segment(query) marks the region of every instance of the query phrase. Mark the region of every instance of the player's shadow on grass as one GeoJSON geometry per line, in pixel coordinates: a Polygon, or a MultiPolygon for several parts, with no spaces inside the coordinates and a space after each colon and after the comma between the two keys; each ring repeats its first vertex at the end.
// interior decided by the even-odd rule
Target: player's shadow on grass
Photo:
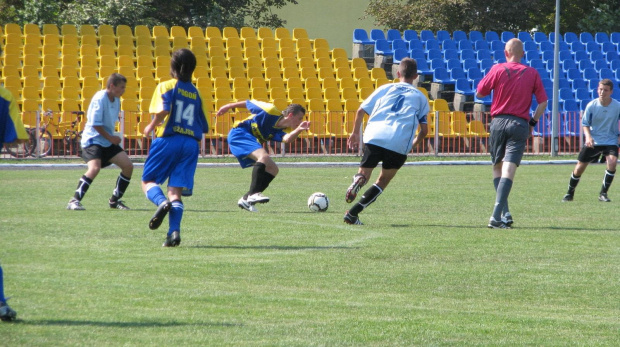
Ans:
{"type": "Polygon", "coordinates": [[[204,246],[190,246],[187,248],[195,248],[218,249],[235,249],[246,250],[250,249],[265,250],[277,250],[288,251],[295,250],[293,251],[302,250],[321,250],[344,249],[359,249],[359,247],[333,246],[279,246],[275,245],[265,246],[220,246],[206,245],[204,246]]]}
{"type": "MultiPolygon", "coordinates": [[[[604,231],[615,232],[618,230],[617,229],[605,228],[593,228],[573,227],[569,227],[547,226],[542,225],[534,227],[530,226],[513,226],[510,230],[543,230],[558,231],[569,230],[574,231],[576,230],[598,232],[604,231]]],[[[466,225],[451,225],[429,224],[420,225],[418,226],[429,227],[454,228],[465,229],[485,229],[490,231],[495,229],[488,228],[486,224],[466,225]]],[[[494,230],[500,230],[499,228],[494,230]]]]}
{"type": "Polygon", "coordinates": [[[21,319],[14,322],[20,324],[44,326],[84,326],[107,327],[134,328],[172,327],[183,326],[209,326],[232,327],[242,326],[242,324],[232,323],[222,323],[212,322],[200,323],[168,322],[159,322],[155,321],[145,322],[110,322],[100,321],[78,320],[23,320],[21,319]]]}

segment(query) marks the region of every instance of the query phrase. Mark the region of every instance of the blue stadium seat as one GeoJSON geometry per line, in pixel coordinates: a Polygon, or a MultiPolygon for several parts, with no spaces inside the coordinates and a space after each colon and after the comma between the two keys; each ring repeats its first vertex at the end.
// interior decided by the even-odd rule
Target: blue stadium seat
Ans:
{"type": "Polygon", "coordinates": [[[436,39],[441,42],[445,40],[447,40],[451,39],[450,34],[448,31],[444,30],[438,30],[436,34],[436,39]]]}
{"type": "Polygon", "coordinates": [[[596,32],[595,35],[595,42],[602,44],[610,41],[608,34],[605,32],[596,32]]]}
{"type": "Polygon", "coordinates": [[[460,30],[455,30],[452,35],[452,39],[457,42],[464,39],[468,39],[467,35],[464,31],[460,30]]]}
{"type": "Polygon", "coordinates": [[[592,92],[592,97],[593,99],[598,97],[597,90],[599,81],[598,74],[596,74],[596,75],[590,78],[585,78],[585,76],[584,75],[584,80],[586,80],[588,84],[588,85],[587,89],[592,92]]]}
{"type": "Polygon", "coordinates": [[[590,69],[590,68],[594,69],[594,67],[593,63],[589,60],[583,60],[579,62],[578,67],[579,65],[579,70],[583,72],[586,69],[590,69]]]}
{"type": "Polygon", "coordinates": [[[572,32],[566,32],[564,35],[564,41],[570,44],[574,42],[579,42],[579,38],[578,38],[577,34],[576,34],[572,32]]]}
{"type": "Polygon", "coordinates": [[[525,53],[524,57],[526,62],[528,62],[532,60],[537,60],[541,58],[540,52],[537,50],[526,50],[525,53]]]}
{"type": "Polygon", "coordinates": [[[537,69],[546,69],[546,68],[542,60],[540,59],[532,59],[530,60],[529,61],[529,65],[534,68],[537,69]]]}
{"type": "Polygon", "coordinates": [[[524,50],[525,51],[529,51],[534,50],[538,51],[539,50],[539,46],[536,42],[532,41],[525,41],[523,46],[524,50]]]}
{"type": "Polygon", "coordinates": [[[569,50],[560,50],[559,53],[559,60],[562,61],[569,60],[573,60],[573,56],[571,51],[569,50]]]}
{"type": "Polygon", "coordinates": [[[616,52],[606,52],[605,55],[606,60],[610,63],[610,65],[616,60],[620,60],[620,54],[619,54],[616,52]]]}
{"type": "Polygon", "coordinates": [[[408,46],[406,42],[404,40],[400,39],[394,39],[391,44],[392,50],[401,49],[408,51],[408,46]]]}
{"type": "Polygon", "coordinates": [[[442,60],[443,60],[443,55],[439,49],[431,49],[426,52],[426,59],[430,61],[438,58],[442,60]]]}
{"type": "Polygon", "coordinates": [[[594,62],[600,60],[606,61],[604,62],[607,63],[607,61],[604,53],[600,51],[594,51],[590,53],[590,60],[594,62]]]}
{"type": "Polygon", "coordinates": [[[618,88],[618,81],[616,80],[615,79],[614,83],[616,87],[613,89],[611,97],[614,99],[619,100],[620,98],[620,88],[618,88]]]}
{"type": "Polygon", "coordinates": [[[436,68],[435,70],[434,68],[433,82],[451,85],[455,84],[455,80],[454,80],[450,78],[450,74],[446,68],[436,68]]]}
{"type": "Polygon", "coordinates": [[[427,52],[432,49],[442,50],[441,49],[441,48],[438,41],[434,39],[429,39],[425,41],[423,39],[423,42],[425,42],[425,52],[427,52]]]}
{"type": "Polygon", "coordinates": [[[561,61],[561,66],[563,71],[566,72],[570,69],[577,68],[579,68],[578,67],[577,63],[573,60],[563,60],[565,61],[561,61]]]}
{"type": "Polygon", "coordinates": [[[554,49],[554,44],[548,41],[544,41],[539,44],[539,49],[541,52],[548,51],[553,51],[554,49]]]}
{"type": "Polygon", "coordinates": [[[388,29],[386,36],[387,41],[391,42],[395,40],[401,40],[403,39],[399,30],[397,29],[388,29]]]}
{"type": "Polygon", "coordinates": [[[549,115],[545,113],[540,117],[539,121],[532,131],[532,135],[538,137],[546,137],[551,135],[552,134],[551,129],[551,122],[549,118],[549,115]]]}
{"type": "Polygon", "coordinates": [[[609,62],[609,67],[614,71],[619,71],[620,69],[620,58],[612,60],[608,60],[609,62]]]}
{"type": "Polygon", "coordinates": [[[503,48],[502,50],[496,50],[492,52],[494,60],[496,63],[501,62],[505,62],[505,56],[503,48]]]}
{"type": "Polygon", "coordinates": [[[469,80],[482,79],[484,76],[483,72],[478,68],[476,66],[475,68],[471,68],[467,70],[466,69],[467,77],[469,80]]]}
{"type": "Polygon", "coordinates": [[[553,81],[551,79],[547,78],[542,78],[542,83],[545,90],[554,88],[553,87],[553,81]]]}
{"type": "Polygon", "coordinates": [[[475,68],[479,69],[478,65],[478,61],[475,59],[465,59],[461,60],[463,68],[463,69],[467,71],[468,70],[471,68],[475,68]]]}
{"type": "Polygon", "coordinates": [[[504,50],[506,44],[498,40],[496,41],[491,41],[490,44],[490,50],[493,51],[500,50],[504,50]]]}
{"type": "Polygon", "coordinates": [[[571,87],[572,87],[574,91],[581,88],[587,88],[587,84],[583,78],[576,78],[571,81],[571,87]]]}
{"type": "Polygon", "coordinates": [[[533,38],[534,42],[538,43],[539,45],[543,42],[549,42],[549,40],[547,36],[544,32],[536,31],[534,34],[533,38]]]}
{"type": "Polygon", "coordinates": [[[559,88],[571,88],[571,84],[570,83],[567,79],[563,78],[560,78],[559,81],[559,88]]]}
{"type": "Polygon", "coordinates": [[[448,39],[441,41],[441,46],[444,51],[449,49],[452,50],[457,50],[457,45],[455,41],[451,39],[448,39]]]}
{"type": "Polygon", "coordinates": [[[406,49],[398,48],[396,49],[394,49],[393,56],[393,63],[396,64],[400,64],[400,61],[404,58],[405,58],[409,57],[409,54],[407,50],[406,49]]]}
{"type": "MultiPolygon", "coordinates": [[[[566,126],[566,135],[570,136],[579,137],[582,128],[581,123],[581,118],[578,112],[579,110],[584,109],[587,104],[590,100],[585,100],[585,106],[584,102],[580,102],[580,103],[576,105],[577,110],[564,115],[564,122],[566,126]]],[[[576,106],[569,105],[569,107],[574,107],[576,106]]]]}
{"type": "Polygon", "coordinates": [[[467,76],[465,72],[462,67],[455,67],[448,71],[450,71],[450,78],[456,81],[458,79],[467,79],[467,76]]]}
{"type": "Polygon", "coordinates": [[[380,40],[386,40],[387,42],[384,31],[380,29],[371,29],[370,34],[370,38],[375,41],[380,40]]]}
{"type": "Polygon", "coordinates": [[[353,30],[353,43],[360,44],[374,44],[374,40],[369,39],[368,34],[365,29],[357,28],[353,30]]]}
{"type": "Polygon", "coordinates": [[[499,35],[494,31],[486,31],[485,34],[485,39],[487,42],[498,41],[500,40],[499,35]]]}
{"type": "Polygon", "coordinates": [[[594,62],[594,67],[597,71],[601,72],[599,71],[604,68],[609,68],[609,66],[608,62],[604,59],[596,59],[598,60],[593,60],[594,62]]]}
{"type": "MultiPolygon", "coordinates": [[[[549,35],[549,40],[550,42],[555,44],[555,32],[550,32],[549,35]]],[[[566,42],[561,34],[558,36],[559,42],[566,42]]]]}
{"type": "Polygon", "coordinates": [[[491,59],[492,61],[492,55],[490,51],[486,50],[478,50],[476,54],[476,58],[479,62],[483,60],[484,59],[491,59]]]}
{"type": "Polygon", "coordinates": [[[541,77],[542,78],[550,79],[549,78],[549,73],[546,68],[536,68],[537,71],[541,77]]]}
{"type": "Polygon", "coordinates": [[[528,32],[521,31],[517,33],[517,38],[521,40],[521,41],[525,43],[528,42],[534,42],[532,37],[530,33],[528,32]]]}
{"type": "Polygon", "coordinates": [[[588,41],[590,42],[585,43],[585,50],[590,53],[596,51],[601,51],[601,45],[593,41],[588,41]]]}
{"type": "Polygon", "coordinates": [[[423,50],[415,49],[409,51],[410,57],[417,60],[422,59],[426,60],[426,55],[425,55],[423,50]]]}
{"type": "Polygon", "coordinates": [[[494,64],[494,60],[490,59],[483,59],[479,61],[481,71],[488,71],[494,64]]]}
{"type": "Polygon", "coordinates": [[[582,110],[586,110],[585,109],[587,105],[592,99],[587,99],[589,100],[582,100],[579,102],[580,106],[581,111],[582,110]]]}
{"type": "Polygon", "coordinates": [[[431,39],[435,41],[435,37],[433,32],[429,30],[421,30],[419,33],[421,42],[422,41],[425,42],[431,39]]]}
{"type": "MultiPolygon", "coordinates": [[[[476,103],[483,104],[487,106],[490,106],[492,102],[492,100],[493,92],[489,95],[483,98],[478,98],[477,95],[474,95],[474,102],[476,103]]],[[[475,83],[474,88],[475,90],[477,87],[477,83],[475,83]]]]}
{"type": "Polygon", "coordinates": [[[460,78],[456,80],[455,85],[455,93],[457,93],[468,96],[472,96],[475,94],[475,90],[473,89],[472,84],[467,78],[460,78]]]}
{"type": "Polygon", "coordinates": [[[461,50],[459,53],[460,59],[462,60],[471,59],[475,59],[477,60],[476,54],[474,50],[461,50]]]}
{"type": "Polygon", "coordinates": [[[424,53],[424,47],[423,42],[417,39],[413,39],[405,42],[409,43],[408,44],[408,50],[411,51],[419,51],[423,53],[424,53]]]}
{"type": "Polygon", "coordinates": [[[477,30],[471,30],[469,33],[469,40],[473,42],[481,41],[485,41],[483,34],[479,31],[477,30]]]}
{"type": "Polygon", "coordinates": [[[570,68],[564,72],[566,72],[566,77],[572,84],[572,81],[578,78],[580,79],[582,78],[582,74],[580,70],[577,68],[570,68]]]}
{"type": "Polygon", "coordinates": [[[585,44],[589,42],[594,42],[594,38],[591,33],[587,32],[581,32],[579,36],[581,42],[585,44]]]}
{"type": "Polygon", "coordinates": [[[476,41],[471,41],[474,42],[474,50],[478,51],[481,50],[489,50],[490,48],[490,46],[488,42],[483,40],[480,40],[476,41]]]}
{"type": "Polygon", "coordinates": [[[508,41],[513,38],[515,38],[515,34],[513,32],[509,31],[503,31],[500,36],[501,37],[501,41],[505,44],[508,41]]]}
{"type": "Polygon", "coordinates": [[[610,42],[605,42],[601,44],[601,51],[605,53],[608,52],[617,52],[617,48],[616,45],[610,42]]]}
{"type": "Polygon", "coordinates": [[[611,42],[617,45],[620,45],[620,32],[612,32],[609,37],[610,41],[611,42]]]}
{"type": "Polygon", "coordinates": [[[580,51],[585,51],[585,45],[579,41],[575,41],[570,43],[569,42],[570,48],[573,52],[580,51]]]}
{"type": "Polygon", "coordinates": [[[448,60],[453,59],[459,60],[459,56],[457,50],[453,49],[446,49],[448,50],[444,50],[443,54],[444,58],[444,60],[448,60]]]}
{"type": "Polygon", "coordinates": [[[458,58],[456,59],[451,59],[445,60],[446,62],[446,67],[449,71],[450,70],[454,68],[462,68],[462,64],[460,60],[458,58]]]}
{"type": "Polygon", "coordinates": [[[421,75],[428,76],[428,75],[432,76],[433,75],[433,71],[429,66],[429,64],[425,58],[418,58],[416,60],[418,68],[418,74],[421,75]]]}
{"type": "Polygon", "coordinates": [[[583,100],[587,100],[588,102],[592,100],[591,96],[592,96],[590,91],[586,88],[584,87],[582,88],[578,88],[574,89],[575,96],[575,100],[579,102],[581,102],[583,100]]]}
{"type": "Polygon", "coordinates": [[[563,102],[565,100],[569,100],[567,99],[574,100],[574,97],[572,88],[560,88],[558,92],[558,100],[559,102],[563,102]]]}
{"type": "Polygon", "coordinates": [[[469,40],[460,40],[458,43],[458,49],[459,51],[464,50],[473,50],[474,48],[474,47],[473,43],[469,40]]]}
{"type": "Polygon", "coordinates": [[[385,39],[376,39],[375,42],[374,54],[377,55],[392,56],[394,53],[389,42],[385,39]]]}
{"type": "Polygon", "coordinates": [[[403,39],[406,41],[410,41],[414,39],[419,40],[419,37],[417,31],[410,29],[406,29],[408,30],[404,30],[403,35],[403,39]]]}
{"type": "Polygon", "coordinates": [[[574,54],[573,59],[577,62],[579,62],[583,60],[590,60],[590,56],[588,52],[584,51],[575,51],[574,54]]]}
{"type": "Polygon", "coordinates": [[[430,61],[430,67],[433,71],[437,69],[438,68],[446,68],[446,64],[443,58],[436,58],[431,60],[430,61]]]}
{"type": "MultiPolygon", "coordinates": [[[[608,68],[604,68],[600,70],[599,75],[599,79],[610,79],[615,82],[616,78],[616,76],[614,72],[610,69],[608,68]]],[[[617,86],[613,89],[617,89],[619,87],[617,86]]]]}

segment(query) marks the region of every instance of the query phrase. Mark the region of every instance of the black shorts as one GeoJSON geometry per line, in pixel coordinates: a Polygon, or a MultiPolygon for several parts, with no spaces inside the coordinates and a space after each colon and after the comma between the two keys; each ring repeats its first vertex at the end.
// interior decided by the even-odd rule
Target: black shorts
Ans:
{"type": "Polygon", "coordinates": [[[97,159],[101,159],[101,168],[106,167],[113,164],[109,161],[119,153],[125,151],[118,145],[112,145],[108,147],[104,147],[95,144],[82,149],[82,157],[84,161],[88,163],[89,161],[97,159]]]}
{"type": "Polygon", "coordinates": [[[404,164],[406,162],[407,156],[384,148],[382,147],[370,144],[365,144],[363,150],[363,156],[359,167],[368,168],[373,168],[377,167],[378,163],[382,161],[382,167],[385,169],[400,169],[404,164]]]}
{"type": "Polygon", "coordinates": [[[578,161],[583,162],[598,162],[600,156],[602,155],[605,157],[609,155],[614,155],[612,156],[618,157],[618,145],[602,145],[600,146],[595,146],[592,148],[584,146],[581,150],[578,157],[578,161]]]}
{"type": "Polygon", "coordinates": [[[493,165],[497,164],[502,161],[515,163],[518,167],[522,159],[529,133],[529,125],[527,120],[519,117],[508,115],[498,115],[493,117],[490,127],[490,152],[493,165]]]}

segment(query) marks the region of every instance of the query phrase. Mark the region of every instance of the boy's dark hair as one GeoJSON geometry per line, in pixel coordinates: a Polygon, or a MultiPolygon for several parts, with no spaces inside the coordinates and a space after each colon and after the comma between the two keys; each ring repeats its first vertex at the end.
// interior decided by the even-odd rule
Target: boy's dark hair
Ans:
{"type": "Polygon", "coordinates": [[[188,49],[179,49],[172,54],[170,69],[170,73],[172,77],[179,80],[184,82],[188,82],[192,80],[192,75],[196,66],[196,58],[193,52],[188,49]]]}
{"type": "Polygon", "coordinates": [[[121,82],[123,83],[127,83],[127,81],[126,77],[118,73],[114,73],[110,75],[107,82],[106,88],[108,88],[113,85],[116,86],[118,86],[121,82]]]}
{"type": "Polygon", "coordinates": [[[598,83],[607,86],[609,86],[611,91],[613,91],[614,85],[613,81],[609,79],[603,79],[598,83]]]}
{"type": "Polygon", "coordinates": [[[287,114],[292,113],[295,115],[299,113],[301,113],[305,114],[306,112],[305,108],[299,104],[294,103],[287,106],[287,107],[283,112],[284,116],[289,115],[287,114]]]}
{"type": "Polygon", "coordinates": [[[417,63],[414,59],[410,58],[406,58],[402,59],[399,65],[399,69],[400,73],[403,78],[408,79],[414,78],[417,73],[417,63]]]}

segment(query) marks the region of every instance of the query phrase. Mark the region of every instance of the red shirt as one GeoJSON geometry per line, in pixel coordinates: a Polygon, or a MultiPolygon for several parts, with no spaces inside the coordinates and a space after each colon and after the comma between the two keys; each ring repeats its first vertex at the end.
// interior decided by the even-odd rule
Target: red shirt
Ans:
{"type": "Polygon", "coordinates": [[[493,90],[493,98],[491,108],[491,116],[505,114],[512,115],[530,120],[530,109],[532,101],[532,95],[536,96],[536,100],[539,104],[547,100],[547,96],[539,74],[535,69],[520,63],[509,62],[494,65],[483,79],[479,83],[477,87],[477,92],[482,95],[489,95],[493,90]]]}

